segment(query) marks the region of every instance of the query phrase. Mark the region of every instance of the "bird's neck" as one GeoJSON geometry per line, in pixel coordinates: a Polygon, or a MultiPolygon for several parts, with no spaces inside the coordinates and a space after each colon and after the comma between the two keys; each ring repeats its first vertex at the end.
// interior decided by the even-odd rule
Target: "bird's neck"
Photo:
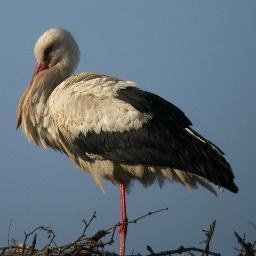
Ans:
{"type": "Polygon", "coordinates": [[[45,141],[45,137],[49,139],[48,132],[52,125],[50,113],[47,108],[48,108],[48,100],[51,94],[56,87],[71,74],[66,70],[55,68],[50,68],[39,74],[34,78],[30,86],[25,92],[25,94],[21,97],[20,101],[22,101],[20,104],[21,111],[20,111],[22,126],[24,132],[29,141],[40,146],[47,147],[47,141],[45,141]]]}
{"type": "Polygon", "coordinates": [[[63,69],[61,69],[57,67],[53,67],[48,69],[43,72],[38,74],[38,75],[33,82],[31,86],[30,93],[33,98],[34,101],[41,100],[45,103],[46,103],[53,90],[70,75],[70,73],[63,69]]]}

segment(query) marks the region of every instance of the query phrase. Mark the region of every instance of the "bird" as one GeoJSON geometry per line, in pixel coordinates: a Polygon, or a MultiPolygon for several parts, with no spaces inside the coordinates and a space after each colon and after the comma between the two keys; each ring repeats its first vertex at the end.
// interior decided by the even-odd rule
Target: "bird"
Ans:
{"type": "Polygon", "coordinates": [[[100,190],[104,192],[103,181],[107,180],[119,187],[120,195],[121,217],[119,231],[120,235],[119,246],[119,256],[125,255],[127,224],[128,220],[126,210],[126,192],[136,180],[146,187],[157,182],[161,187],[166,181],[177,182],[185,186],[189,190],[195,189],[200,185],[216,195],[215,187],[224,188],[234,193],[238,193],[238,188],[234,181],[234,176],[232,168],[225,158],[222,150],[216,145],[193,129],[192,124],[184,112],[167,100],[153,93],[140,89],[135,82],[123,80],[112,76],[90,72],[85,72],[77,74],[73,73],[79,62],[80,56],[80,50],[73,36],[69,31],[59,28],[51,28],[42,34],[35,44],[34,51],[36,66],[30,83],[20,98],[17,107],[16,129],[21,125],[26,138],[33,144],[45,149],[50,148],[64,153],[78,169],[84,171],[92,177],[100,190]]]}

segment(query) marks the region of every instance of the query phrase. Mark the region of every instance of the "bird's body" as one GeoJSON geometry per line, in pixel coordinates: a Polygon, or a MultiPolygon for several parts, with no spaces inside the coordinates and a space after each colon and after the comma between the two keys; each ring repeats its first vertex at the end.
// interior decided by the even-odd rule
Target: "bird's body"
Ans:
{"type": "MultiPolygon", "coordinates": [[[[158,96],[137,89],[136,84],[111,77],[92,73],[82,73],[70,77],[47,93],[48,97],[42,92],[27,96],[23,105],[22,123],[24,132],[29,141],[43,148],[50,147],[65,153],[79,169],[86,171],[92,176],[99,187],[103,191],[102,180],[107,179],[116,184],[123,183],[127,185],[134,179],[138,180],[146,186],[158,181],[161,186],[165,179],[178,182],[190,189],[196,188],[198,183],[214,191],[205,178],[210,177],[212,172],[213,182],[217,184],[218,180],[214,177],[214,173],[220,171],[216,168],[212,170],[212,163],[206,162],[215,160],[221,163],[223,168],[229,170],[229,166],[215,146],[195,135],[190,128],[190,122],[181,111],[158,96]],[[143,112],[134,106],[136,99],[138,104],[142,104],[143,112]],[[173,108],[172,112],[168,113],[168,107],[173,108]],[[125,94],[133,98],[128,100],[125,94]],[[162,115],[163,121],[157,114],[162,115]],[[188,155],[184,156],[185,149],[188,155]],[[208,169],[202,165],[208,165],[208,169]],[[165,114],[174,115],[169,117],[165,114]]],[[[225,184],[219,183],[223,187],[225,184]]]]}
{"type": "Polygon", "coordinates": [[[223,153],[219,148],[192,129],[190,121],[181,110],[169,102],[154,94],[139,89],[135,83],[104,75],[92,73],[81,73],[70,77],[79,60],[79,50],[71,34],[64,30],[58,29],[51,29],[41,36],[35,46],[35,53],[37,64],[31,83],[22,96],[18,105],[17,128],[21,123],[25,135],[29,141],[41,147],[54,149],[65,153],[76,166],[91,175],[99,187],[103,191],[102,180],[106,179],[115,184],[122,184],[127,187],[135,179],[147,186],[157,181],[161,185],[167,180],[179,182],[191,190],[199,184],[214,192],[211,183],[228,189],[233,192],[238,192],[237,188],[233,181],[234,177],[231,167],[223,157],[223,153]]]}

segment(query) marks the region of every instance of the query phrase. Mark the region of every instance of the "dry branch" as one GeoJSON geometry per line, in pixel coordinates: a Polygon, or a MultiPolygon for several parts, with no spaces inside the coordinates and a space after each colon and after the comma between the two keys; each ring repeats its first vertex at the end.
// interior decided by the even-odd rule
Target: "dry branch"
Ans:
{"type": "MultiPolygon", "coordinates": [[[[24,241],[21,243],[15,240],[10,240],[10,235],[11,221],[8,232],[8,246],[0,248],[0,256],[79,256],[117,256],[117,253],[106,251],[105,247],[114,243],[114,237],[117,229],[120,225],[120,222],[108,228],[97,231],[94,235],[90,236],[86,234],[89,227],[96,218],[96,211],[88,221],[82,220],[84,226],[81,235],[74,241],[61,246],[57,246],[54,240],[55,238],[55,234],[51,228],[42,226],[36,227],[29,233],[24,232],[24,241]],[[37,242],[37,234],[40,232],[45,232],[48,236],[47,242],[42,249],[36,248],[37,242]],[[27,243],[32,240],[31,244],[27,243]]],[[[157,256],[185,255],[217,256],[221,256],[221,254],[210,250],[210,244],[215,231],[216,221],[209,225],[209,230],[202,230],[207,238],[202,242],[206,245],[202,248],[199,248],[192,246],[187,247],[183,246],[173,249],[157,252],[148,244],[146,248],[149,253],[151,253],[145,256],[157,256]]],[[[245,236],[241,237],[235,231],[235,235],[238,243],[241,248],[235,250],[240,252],[239,256],[255,256],[255,249],[256,241],[253,243],[246,241],[245,236]]],[[[135,224],[142,219],[161,212],[169,210],[168,208],[164,208],[155,211],[151,211],[143,215],[128,221],[127,224],[135,224]]],[[[133,254],[129,256],[141,256],[141,254],[133,254]]]]}
{"type": "Polygon", "coordinates": [[[256,239],[255,242],[253,244],[249,242],[246,241],[246,235],[244,234],[242,239],[237,232],[234,232],[236,239],[237,237],[238,244],[242,247],[239,249],[235,248],[236,250],[240,252],[239,256],[255,256],[255,254],[256,250],[254,248],[256,244],[256,239]]]}
{"type": "Polygon", "coordinates": [[[202,255],[203,256],[213,255],[209,253],[210,243],[213,236],[215,230],[216,220],[214,220],[212,224],[211,223],[208,231],[203,230],[203,232],[204,232],[206,236],[206,240],[204,242],[206,245],[202,255]]]}

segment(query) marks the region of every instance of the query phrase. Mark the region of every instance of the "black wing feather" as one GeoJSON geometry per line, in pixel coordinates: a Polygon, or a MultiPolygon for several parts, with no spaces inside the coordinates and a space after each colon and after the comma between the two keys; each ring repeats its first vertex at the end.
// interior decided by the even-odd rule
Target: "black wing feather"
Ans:
{"type": "Polygon", "coordinates": [[[185,128],[193,124],[180,109],[173,104],[164,99],[159,96],[152,93],[141,90],[135,87],[127,87],[129,88],[119,90],[117,98],[126,102],[130,104],[135,108],[141,112],[150,114],[154,118],[160,119],[164,124],[169,125],[171,121],[171,128],[178,126],[181,128],[185,128]]]}
{"type": "Polygon", "coordinates": [[[143,164],[147,165],[169,167],[189,172],[205,178],[217,185],[223,186],[233,192],[239,191],[233,181],[234,177],[231,167],[222,155],[222,151],[209,141],[203,138],[199,133],[195,134],[206,142],[203,142],[187,132],[185,129],[191,125],[190,121],[181,110],[169,102],[154,94],[130,87],[132,88],[123,89],[118,92],[117,98],[130,104],[141,112],[150,114],[152,118],[149,122],[144,123],[141,128],[123,132],[102,132],[98,134],[94,132],[90,132],[85,135],[81,133],[75,142],[80,151],[99,155],[106,159],[120,163],[133,164],[143,164]]]}

